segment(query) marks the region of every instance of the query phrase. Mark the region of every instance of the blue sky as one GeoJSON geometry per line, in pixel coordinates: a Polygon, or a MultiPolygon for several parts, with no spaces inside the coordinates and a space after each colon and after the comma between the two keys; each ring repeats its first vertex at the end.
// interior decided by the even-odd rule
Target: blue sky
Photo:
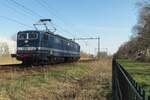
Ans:
{"type": "MultiPolygon", "coordinates": [[[[136,24],[137,20],[138,12],[136,6],[135,7],[136,0],[13,0],[21,4],[42,16],[42,17],[47,18],[51,18],[53,23],[57,25],[54,26],[58,29],[57,30],[56,34],[59,34],[69,38],[88,37],[96,37],[100,36],[101,40],[101,50],[107,50],[103,48],[108,48],[108,52],[112,54],[112,53],[116,52],[119,46],[123,43],[128,40],[132,33],[131,31],[133,26],[136,24]]],[[[10,0],[1,0],[0,7],[0,16],[10,17],[8,18],[14,19],[22,23],[27,25],[32,26],[32,24],[37,22],[41,17],[38,16],[34,14],[27,10],[23,9],[23,7],[16,4],[10,0]]],[[[2,17],[0,17],[0,36],[1,38],[6,37],[10,37],[14,34],[21,30],[23,30],[32,29],[29,27],[27,27],[6,19],[2,17]]],[[[97,46],[97,42],[96,40],[92,40],[90,41],[78,41],[81,45],[81,50],[83,50],[87,52],[94,53],[96,50],[97,46]]]]}

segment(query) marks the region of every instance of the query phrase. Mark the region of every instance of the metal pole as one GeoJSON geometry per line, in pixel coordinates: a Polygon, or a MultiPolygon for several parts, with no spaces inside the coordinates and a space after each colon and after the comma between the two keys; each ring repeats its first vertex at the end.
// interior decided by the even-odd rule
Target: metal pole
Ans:
{"type": "Polygon", "coordinates": [[[100,55],[100,37],[98,37],[98,59],[100,55]]]}

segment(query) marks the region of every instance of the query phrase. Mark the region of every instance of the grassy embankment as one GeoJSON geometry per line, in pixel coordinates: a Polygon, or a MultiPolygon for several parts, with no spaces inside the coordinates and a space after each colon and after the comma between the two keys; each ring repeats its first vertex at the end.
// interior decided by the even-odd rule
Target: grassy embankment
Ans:
{"type": "Polygon", "coordinates": [[[120,64],[124,66],[124,67],[133,77],[140,85],[141,83],[142,88],[143,86],[146,91],[148,96],[149,94],[150,96],[150,63],[146,63],[130,60],[119,60],[120,64]]]}
{"type": "Polygon", "coordinates": [[[106,100],[110,97],[111,91],[111,59],[102,59],[99,61],[88,62],[80,63],[71,63],[65,64],[51,65],[42,67],[22,68],[13,68],[5,70],[0,68],[0,99],[11,100],[96,100],[94,99],[101,100],[106,100]]]}

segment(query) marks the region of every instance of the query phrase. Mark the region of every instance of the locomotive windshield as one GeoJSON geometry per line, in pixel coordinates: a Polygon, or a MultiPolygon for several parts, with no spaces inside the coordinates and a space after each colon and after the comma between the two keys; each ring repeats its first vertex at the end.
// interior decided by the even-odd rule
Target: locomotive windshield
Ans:
{"type": "Polygon", "coordinates": [[[19,33],[18,34],[18,38],[19,40],[30,39],[37,39],[38,35],[37,33],[33,32],[21,32],[19,33]]]}
{"type": "Polygon", "coordinates": [[[37,38],[37,34],[35,33],[29,33],[28,36],[29,39],[36,39],[37,38]]]}
{"type": "Polygon", "coordinates": [[[19,39],[26,39],[27,38],[27,34],[25,33],[19,33],[18,36],[19,39]]]}

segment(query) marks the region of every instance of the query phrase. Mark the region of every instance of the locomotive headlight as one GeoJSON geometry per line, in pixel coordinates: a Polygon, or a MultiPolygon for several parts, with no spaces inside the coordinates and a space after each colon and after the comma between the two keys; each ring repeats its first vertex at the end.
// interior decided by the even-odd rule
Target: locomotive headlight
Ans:
{"type": "Polygon", "coordinates": [[[23,48],[19,47],[18,46],[17,50],[23,50],[23,48]]]}
{"type": "Polygon", "coordinates": [[[23,41],[26,43],[28,43],[28,40],[23,41]]]}

